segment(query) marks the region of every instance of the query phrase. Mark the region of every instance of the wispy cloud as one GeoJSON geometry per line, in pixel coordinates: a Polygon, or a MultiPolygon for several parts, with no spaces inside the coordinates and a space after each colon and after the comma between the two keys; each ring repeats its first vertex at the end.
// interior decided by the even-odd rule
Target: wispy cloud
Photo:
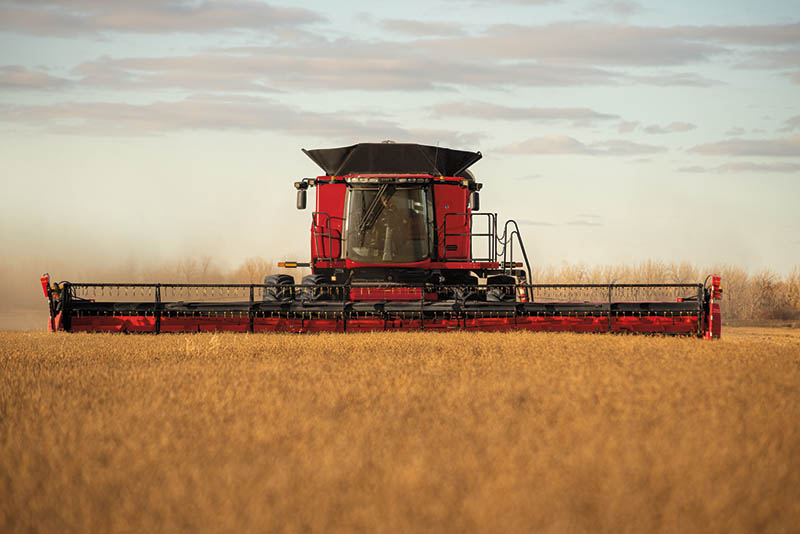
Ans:
{"type": "Polygon", "coordinates": [[[421,41],[418,45],[432,52],[456,53],[476,57],[500,57],[510,59],[536,59],[546,62],[605,65],[666,66],[709,60],[715,56],[729,54],[731,45],[762,46],[793,44],[800,43],[800,24],[733,26],[674,26],[670,27],[642,26],[592,21],[577,22],[560,22],[539,26],[507,24],[490,26],[483,35],[448,39],[434,39],[421,41]]]}
{"type": "Polygon", "coordinates": [[[479,6],[483,5],[492,6],[499,4],[513,4],[533,6],[537,6],[560,3],[563,0],[449,0],[454,3],[456,2],[469,5],[479,6]]]}
{"type": "Polygon", "coordinates": [[[325,42],[296,46],[238,48],[187,56],[146,57],[117,59],[105,58],[83,63],[74,70],[83,85],[122,89],[129,88],[184,88],[192,90],[235,90],[250,91],[271,88],[314,90],[429,90],[460,86],[484,87],[602,85],[623,83],[627,75],[590,67],[551,66],[473,61],[471,57],[451,58],[405,50],[397,44],[350,41],[325,42]]]}
{"type": "Polygon", "coordinates": [[[800,164],[795,163],[777,162],[766,163],[744,162],[730,162],[715,167],[691,166],[682,167],[678,169],[680,172],[693,173],[725,173],[748,172],[771,173],[793,173],[800,172],[800,164]]]}
{"type": "Polygon", "coordinates": [[[749,139],[735,138],[717,142],[698,145],[689,149],[689,152],[700,154],[714,155],[781,157],[800,157],[800,135],[790,136],[790,137],[767,139],[749,139]]]}
{"type": "Polygon", "coordinates": [[[643,128],[643,132],[650,134],[663,134],[689,131],[698,127],[694,124],[685,122],[673,122],[664,126],[653,124],[643,128]]]}
{"type": "MultiPolygon", "coordinates": [[[[671,67],[695,64],[730,55],[737,46],[769,48],[800,43],[800,25],[720,26],[685,26],[663,27],[584,21],[531,25],[509,24],[488,26],[482,34],[466,35],[455,25],[392,18],[382,22],[388,28],[416,38],[401,41],[325,37],[305,32],[302,38],[281,40],[278,46],[214,49],[196,55],[105,59],[84,63],[76,71],[86,85],[102,82],[106,88],[177,87],[192,90],[215,90],[240,87],[242,91],[269,88],[301,89],[424,90],[462,86],[490,88],[636,84],[703,87],[720,83],[693,71],[677,72],[671,67]]],[[[77,3],[64,0],[51,0],[37,3],[14,1],[0,7],[0,30],[51,35],[122,31],[155,33],[202,32],[209,35],[230,30],[268,31],[302,27],[322,21],[320,14],[306,9],[279,7],[252,0],[191,2],[179,0],[160,2],[153,0],[125,4],[88,0],[77,3]]]]}
{"type": "MultiPolygon", "coordinates": [[[[559,65],[546,65],[530,62],[485,61],[462,55],[454,58],[445,55],[409,49],[403,44],[385,42],[369,43],[349,40],[323,41],[294,45],[232,48],[194,55],[157,57],[105,58],[84,62],[75,68],[74,74],[82,86],[112,89],[177,88],[194,91],[209,90],[243,91],[286,90],[365,90],[369,91],[398,90],[439,90],[460,87],[502,88],[507,87],[610,85],[637,83],[661,85],[664,81],[660,75],[637,76],[589,66],[559,65]]],[[[684,81],[668,80],[664,83],[682,85],[684,81]]],[[[572,113],[586,113],[580,108],[573,108],[572,113]]]]}
{"type": "Polygon", "coordinates": [[[400,34],[416,36],[424,36],[428,37],[435,36],[452,36],[463,35],[465,32],[461,27],[455,24],[405,19],[385,19],[380,22],[380,26],[388,31],[400,34]]]}
{"type": "Polygon", "coordinates": [[[103,135],[113,134],[131,136],[150,135],[173,131],[202,130],[276,131],[293,135],[326,137],[340,140],[363,139],[409,141],[435,143],[439,142],[453,146],[474,146],[483,135],[476,133],[431,129],[408,129],[383,118],[372,118],[364,112],[351,112],[325,113],[303,110],[268,99],[256,97],[208,96],[199,95],[176,101],[161,101],[143,105],[106,102],[74,102],[26,106],[0,105],[0,121],[47,129],[52,132],[103,135]]]}
{"type": "Polygon", "coordinates": [[[434,116],[441,117],[469,117],[490,120],[523,121],[568,121],[574,124],[590,124],[596,121],[620,119],[618,115],[598,112],[588,108],[553,108],[531,107],[518,107],[482,102],[454,102],[436,105],[432,108],[434,116]]]}
{"type": "Polygon", "coordinates": [[[783,132],[787,132],[792,131],[796,129],[800,129],[800,115],[796,115],[787,119],[783,123],[783,127],[779,131],[783,132]]]}
{"type": "Polygon", "coordinates": [[[742,135],[747,132],[744,128],[738,127],[732,127],[727,132],[726,130],[725,135],[734,136],[738,136],[742,135]]]}
{"type": "Polygon", "coordinates": [[[593,15],[602,14],[624,18],[641,13],[645,10],[639,2],[628,0],[601,0],[593,3],[590,7],[590,11],[593,15]]]}
{"type": "MultiPolygon", "coordinates": [[[[722,26],[686,26],[664,27],[585,21],[532,25],[489,25],[482,33],[465,35],[458,26],[421,20],[389,19],[380,24],[413,38],[409,40],[337,38],[311,33],[270,46],[211,48],[200,54],[154,57],[103,58],[81,64],[75,70],[76,82],[83,86],[126,89],[155,88],[179,88],[191,91],[346,90],[436,90],[460,87],[494,88],[632,85],[707,87],[720,83],[693,71],[676,71],[672,68],[730,56],[737,46],[776,48],[800,42],[800,25],[722,26]]],[[[278,7],[251,0],[190,2],[174,0],[163,3],[153,0],[125,5],[97,0],[84,0],[80,3],[53,0],[40,3],[10,2],[0,9],[0,29],[23,31],[39,28],[42,34],[96,31],[141,31],[154,32],[201,31],[209,34],[234,29],[270,30],[302,27],[322,20],[318,14],[309,10],[278,7]],[[38,28],[37,19],[57,19],[38,28]]]]}
{"type": "Polygon", "coordinates": [[[665,147],[637,143],[620,139],[600,141],[586,144],[572,137],[561,135],[552,135],[548,136],[538,137],[507,145],[498,149],[499,152],[515,154],[547,154],[551,155],[560,154],[570,154],[620,156],[651,154],[666,151],[665,147]]]}
{"type": "Polygon", "coordinates": [[[198,1],[178,0],[146,0],[134,2],[111,2],[103,0],[47,0],[33,1],[9,0],[0,7],[0,30],[42,35],[57,36],[112,32],[157,33],[182,33],[239,30],[251,30],[260,32],[276,28],[298,26],[323,21],[323,17],[308,9],[273,6],[256,0],[202,0],[198,1]]]}
{"type": "Polygon", "coordinates": [[[30,70],[25,67],[16,65],[0,66],[0,90],[46,90],[59,89],[67,86],[73,83],[69,80],[42,72],[30,70]]]}
{"type": "Polygon", "coordinates": [[[736,66],[740,68],[765,69],[782,69],[800,66],[800,47],[794,47],[785,48],[761,49],[751,51],[746,55],[746,59],[736,66]]]}

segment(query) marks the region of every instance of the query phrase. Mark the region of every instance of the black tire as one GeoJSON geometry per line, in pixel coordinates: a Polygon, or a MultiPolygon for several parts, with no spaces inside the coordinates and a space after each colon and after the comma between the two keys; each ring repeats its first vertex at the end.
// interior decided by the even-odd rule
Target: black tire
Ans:
{"type": "Polygon", "coordinates": [[[294,299],[294,277],[284,274],[267,275],[264,280],[264,286],[270,286],[265,288],[263,300],[266,302],[288,302],[294,299]]]}
{"type": "Polygon", "coordinates": [[[326,286],[330,284],[330,280],[327,276],[316,274],[311,274],[303,277],[301,284],[301,299],[305,302],[315,302],[332,300],[333,290],[326,286]]]}

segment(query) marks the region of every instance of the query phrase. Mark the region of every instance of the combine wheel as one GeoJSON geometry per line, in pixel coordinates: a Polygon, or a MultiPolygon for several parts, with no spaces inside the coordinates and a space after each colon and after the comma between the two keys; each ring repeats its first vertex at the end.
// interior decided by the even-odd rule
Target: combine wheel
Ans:
{"type": "Polygon", "coordinates": [[[263,300],[266,302],[290,302],[294,297],[294,277],[284,274],[267,275],[264,280],[264,285],[273,287],[265,288],[263,300]]]}
{"type": "Polygon", "coordinates": [[[324,286],[331,284],[329,278],[325,276],[317,274],[311,274],[303,277],[301,284],[301,300],[308,302],[314,302],[332,300],[332,289],[324,286]]]}
{"type": "Polygon", "coordinates": [[[486,300],[490,302],[512,302],[516,301],[516,281],[514,277],[506,275],[496,275],[487,277],[487,285],[486,300]]]}

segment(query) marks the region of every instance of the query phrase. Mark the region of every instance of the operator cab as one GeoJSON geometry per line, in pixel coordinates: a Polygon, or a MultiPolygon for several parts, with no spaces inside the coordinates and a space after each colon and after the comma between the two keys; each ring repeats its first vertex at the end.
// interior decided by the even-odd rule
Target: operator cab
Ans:
{"type": "Polygon", "coordinates": [[[347,190],[344,242],[345,258],[362,263],[415,263],[430,258],[435,248],[434,210],[432,193],[429,185],[419,184],[385,183],[381,184],[353,183],[347,190]]]}
{"type": "Polygon", "coordinates": [[[320,260],[331,268],[344,261],[347,268],[394,266],[425,269],[424,264],[445,261],[449,258],[469,258],[469,212],[478,209],[477,191],[481,188],[467,168],[481,158],[480,152],[469,152],[424,145],[385,142],[381,143],[363,143],[347,147],[304,151],[327,174],[294,183],[298,190],[298,209],[306,206],[306,191],[309,186],[316,188],[316,207],[312,219],[312,265],[319,268],[320,260]]]}

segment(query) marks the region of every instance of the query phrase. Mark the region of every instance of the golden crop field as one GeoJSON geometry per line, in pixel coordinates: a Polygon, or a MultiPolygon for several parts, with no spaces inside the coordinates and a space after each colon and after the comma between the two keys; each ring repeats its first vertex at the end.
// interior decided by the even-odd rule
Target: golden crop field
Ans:
{"type": "Polygon", "coordinates": [[[105,335],[0,333],[0,532],[360,531],[379,532],[455,531],[516,532],[796,532],[800,521],[800,341],[797,329],[727,329],[719,342],[680,338],[564,334],[398,333],[331,335],[105,335]]]}

